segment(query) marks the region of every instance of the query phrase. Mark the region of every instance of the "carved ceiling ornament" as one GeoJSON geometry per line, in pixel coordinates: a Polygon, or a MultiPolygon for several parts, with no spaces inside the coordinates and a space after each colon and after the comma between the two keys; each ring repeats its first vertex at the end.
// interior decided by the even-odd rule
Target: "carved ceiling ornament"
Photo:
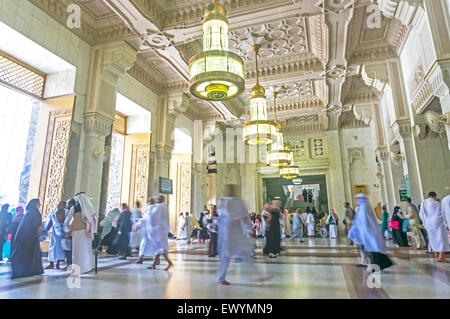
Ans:
{"type": "Polygon", "coordinates": [[[341,13],[345,10],[350,7],[354,4],[354,0],[319,0],[316,2],[316,6],[320,8],[325,10],[325,12],[327,12],[337,14],[341,13]]]}
{"type": "Polygon", "coordinates": [[[308,38],[306,30],[306,18],[302,17],[296,17],[270,23],[258,25],[230,32],[230,48],[242,57],[246,63],[253,60],[253,55],[250,49],[252,44],[264,42],[267,44],[260,48],[260,55],[262,60],[281,56],[296,55],[309,52],[308,42],[308,38]]]}
{"type": "MultiPolygon", "coordinates": [[[[249,50],[245,50],[246,42],[261,39],[269,42],[268,48],[262,48],[261,75],[263,83],[266,77],[271,81],[278,80],[278,85],[288,85],[295,78],[299,82],[307,81],[324,82],[322,90],[303,91],[299,96],[311,96],[311,99],[297,100],[291,96],[296,94],[292,89],[283,105],[288,111],[322,107],[322,103],[331,110],[327,113],[333,117],[325,128],[335,128],[343,103],[342,84],[351,74],[350,63],[359,64],[371,60],[378,60],[396,56],[407,33],[399,21],[413,23],[419,20],[422,9],[420,0],[383,0],[377,1],[384,16],[396,19],[388,22],[389,26],[384,39],[361,44],[361,37],[356,38],[349,36],[349,25],[356,14],[363,14],[370,0],[222,0],[230,15],[230,27],[236,41],[235,48],[250,59],[249,50]],[[348,41],[352,41],[363,51],[345,52],[348,41]],[[322,72],[326,72],[328,81],[324,81],[322,72]],[[319,99],[312,99],[315,94],[319,99]]],[[[172,78],[148,61],[139,59],[129,73],[157,94],[165,94],[184,89],[188,71],[187,61],[190,50],[196,51],[195,44],[201,33],[201,18],[205,5],[205,0],[134,0],[130,1],[116,0],[78,0],[82,5],[82,28],[70,30],[92,45],[125,40],[137,50],[143,44],[150,50],[154,50],[161,61],[166,61],[170,70],[176,73],[172,78]]],[[[218,118],[227,120],[241,116],[247,105],[242,100],[232,104],[209,104],[209,112],[186,110],[193,116],[199,115],[203,118],[218,118]]],[[[65,26],[67,18],[66,7],[70,0],[30,0],[65,26]]],[[[372,99],[373,94],[350,97],[353,104],[372,99]]],[[[254,68],[245,68],[247,80],[255,78],[254,68]]],[[[143,51],[139,56],[146,56],[143,51]]]]}

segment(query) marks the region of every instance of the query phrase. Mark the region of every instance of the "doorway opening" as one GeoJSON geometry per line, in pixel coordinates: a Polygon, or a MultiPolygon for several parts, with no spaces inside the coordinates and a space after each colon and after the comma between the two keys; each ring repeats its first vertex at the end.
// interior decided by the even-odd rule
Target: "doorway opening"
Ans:
{"type": "Polygon", "coordinates": [[[112,128],[110,146],[111,152],[109,161],[109,165],[106,206],[106,212],[116,208],[120,208],[120,203],[127,203],[131,210],[138,200],[141,205],[141,210],[145,209],[148,194],[150,158],[151,130],[151,113],[145,109],[119,93],[118,92],[116,100],[116,113],[112,128]]]}
{"type": "Polygon", "coordinates": [[[4,86],[0,85],[0,100],[2,104],[0,108],[0,148],[2,152],[0,159],[0,175],[2,178],[2,183],[0,183],[0,203],[9,203],[11,208],[19,205],[23,206],[26,205],[30,180],[31,167],[31,163],[33,156],[33,149],[39,115],[40,103],[38,100],[19,92],[4,86]]]}
{"type": "Polygon", "coordinates": [[[305,209],[309,206],[310,208],[315,207],[318,212],[328,212],[328,198],[325,175],[311,175],[307,176],[300,176],[292,180],[289,180],[277,177],[273,178],[264,178],[263,181],[265,192],[265,202],[268,202],[272,200],[281,200],[284,208],[290,210],[301,209],[305,209]]]}
{"type": "Polygon", "coordinates": [[[170,161],[170,178],[173,182],[174,187],[172,195],[169,195],[168,201],[169,205],[171,232],[176,233],[178,219],[177,216],[181,213],[191,212],[191,190],[192,158],[192,138],[190,132],[183,128],[175,128],[173,135],[174,139],[174,148],[172,153],[172,157],[170,161]]]}

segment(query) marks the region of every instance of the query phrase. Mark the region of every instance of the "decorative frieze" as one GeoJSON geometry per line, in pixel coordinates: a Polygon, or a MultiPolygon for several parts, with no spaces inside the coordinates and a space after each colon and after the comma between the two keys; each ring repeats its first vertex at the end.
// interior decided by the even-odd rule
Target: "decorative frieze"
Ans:
{"type": "MultiPolygon", "coordinates": [[[[323,66],[319,59],[313,56],[309,55],[300,55],[296,56],[288,57],[279,59],[271,59],[261,63],[259,67],[260,76],[261,78],[268,77],[287,76],[293,73],[315,72],[323,70],[323,66]]],[[[245,77],[247,80],[256,78],[256,69],[251,67],[245,69],[245,77]]]]}

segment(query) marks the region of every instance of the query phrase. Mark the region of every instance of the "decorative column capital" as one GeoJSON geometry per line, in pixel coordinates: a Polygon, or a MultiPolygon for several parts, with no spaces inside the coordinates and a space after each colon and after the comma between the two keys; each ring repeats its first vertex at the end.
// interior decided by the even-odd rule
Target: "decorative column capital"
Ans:
{"type": "Polygon", "coordinates": [[[404,119],[402,120],[396,120],[393,125],[392,128],[395,133],[396,136],[400,136],[403,138],[412,138],[411,132],[412,133],[411,121],[408,119],[404,119]]]}
{"type": "Polygon", "coordinates": [[[124,41],[107,44],[103,47],[103,68],[104,74],[108,80],[109,80],[113,83],[117,83],[118,79],[128,70],[133,66],[136,61],[137,57],[137,51],[124,41]]]}
{"type": "Polygon", "coordinates": [[[379,146],[375,151],[378,159],[383,162],[387,162],[389,160],[390,154],[388,147],[384,146],[379,146]]]}
{"type": "Polygon", "coordinates": [[[174,95],[170,95],[168,101],[168,109],[170,114],[174,114],[176,116],[185,112],[188,108],[190,104],[190,98],[188,94],[184,92],[179,94],[174,95]]]}
{"type": "Polygon", "coordinates": [[[159,160],[169,161],[171,159],[173,147],[169,146],[170,145],[162,144],[158,143],[156,146],[156,158],[159,160]]]}
{"type": "Polygon", "coordinates": [[[113,121],[110,119],[98,113],[84,113],[84,120],[85,124],[84,126],[85,130],[88,135],[96,135],[99,137],[103,138],[110,134],[113,121]]]}

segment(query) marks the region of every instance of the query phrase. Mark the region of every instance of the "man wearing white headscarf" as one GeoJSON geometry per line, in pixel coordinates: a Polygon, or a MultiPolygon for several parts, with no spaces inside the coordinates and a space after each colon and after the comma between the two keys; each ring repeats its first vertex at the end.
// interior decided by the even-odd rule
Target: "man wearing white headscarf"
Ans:
{"type": "Polygon", "coordinates": [[[67,226],[71,232],[72,240],[72,264],[80,266],[80,273],[86,273],[94,269],[95,263],[92,245],[97,228],[97,215],[91,202],[84,192],[82,192],[75,195],[76,205],[71,208],[67,217],[67,226]]]}
{"type": "Polygon", "coordinates": [[[446,262],[445,256],[445,252],[450,251],[446,224],[446,220],[441,209],[441,204],[436,199],[438,195],[434,192],[430,192],[427,199],[423,200],[420,210],[420,217],[423,223],[423,225],[427,231],[429,239],[429,248],[431,248],[435,255],[437,262],[446,262]]]}
{"type": "Polygon", "coordinates": [[[380,267],[380,271],[393,265],[390,259],[385,255],[387,251],[384,238],[380,230],[372,208],[369,203],[366,195],[362,194],[356,194],[357,208],[355,217],[348,235],[349,240],[350,239],[360,246],[361,252],[361,264],[357,266],[367,267],[369,263],[376,264],[380,267]]]}
{"type": "Polygon", "coordinates": [[[155,208],[150,211],[149,216],[149,233],[155,249],[155,257],[152,265],[147,268],[150,269],[156,269],[156,265],[160,263],[160,255],[163,255],[167,262],[168,262],[168,266],[164,270],[169,270],[173,265],[172,261],[168,258],[168,235],[170,227],[168,208],[164,201],[164,197],[160,196],[157,200],[157,204],[154,204],[155,208]]]}
{"type": "Polygon", "coordinates": [[[236,197],[236,189],[235,185],[226,185],[225,190],[225,197],[220,200],[218,206],[219,217],[218,222],[218,251],[220,259],[218,274],[218,282],[222,285],[231,285],[226,280],[226,275],[228,267],[232,258],[237,258],[246,261],[250,260],[250,256],[252,251],[252,247],[250,242],[244,232],[249,234],[252,233],[252,225],[244,201],[240,198],[236,197]]]}

